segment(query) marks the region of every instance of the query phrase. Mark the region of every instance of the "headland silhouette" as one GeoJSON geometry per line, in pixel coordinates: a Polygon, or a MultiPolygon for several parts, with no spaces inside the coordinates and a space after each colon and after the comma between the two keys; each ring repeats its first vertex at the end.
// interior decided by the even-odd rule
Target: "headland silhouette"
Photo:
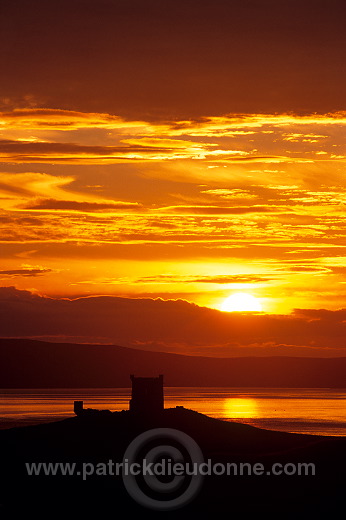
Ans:
{"type": "Polygon", "coordinates": [[[249,518],[259,515],[268,518],[334,518],[343,503],[344,483],[341,477],[346,463],[346,439],[269,431],[238,423],[221,421],[182,407],[164,408],[163,393],[163,377],[132,377],[132,394],[129,409],[117,412],[84,408],[82,401],[74,402],[75,416],[55,422],[0,431],[2,454],[1,475],[2,481],[2,509],[7,514],[15,507],[24,514],[35,510],[49,511],[52,507],[63,515],[68,511],[69,518],[79,515],[119,514],[120,510],[130,515],[136,514],[143,518],[151,518],[158,514],[139,505],[128,495],[121,480],[114,477],[94,474],[84,481],[78,476],[29,476],[25,470],[25,462],[66,462],[97,464],[101,461],[121,461],[128,446],[137,436],[151,429],[168,428],[183,432],[191,437],[201,449],[205,458],[218,463],[263,463],[268,469],[273,463],[288,464],[313,463],[316,469],[314,475],[206,476],[202,490],[194,500],[177,511],[169,511],[164,514],[170,518],[191,518],[231,514],[249,518]],[[18,495],[22,499],[18,505],[18,495]]]}

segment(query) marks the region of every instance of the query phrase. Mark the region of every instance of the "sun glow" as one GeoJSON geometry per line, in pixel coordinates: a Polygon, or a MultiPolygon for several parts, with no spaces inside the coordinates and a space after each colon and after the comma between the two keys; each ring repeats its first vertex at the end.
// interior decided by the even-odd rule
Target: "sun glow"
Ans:
{"type": "Polygon", "coordinates": [[[230,296],[224,300],[224,301],[221,305],[220,310],[227,312],[236,312],[234,311],[242,312],[246,311],[251,312],[262,312],[262,306],[259,299],[247,293],[235,293],[230,296]]]}

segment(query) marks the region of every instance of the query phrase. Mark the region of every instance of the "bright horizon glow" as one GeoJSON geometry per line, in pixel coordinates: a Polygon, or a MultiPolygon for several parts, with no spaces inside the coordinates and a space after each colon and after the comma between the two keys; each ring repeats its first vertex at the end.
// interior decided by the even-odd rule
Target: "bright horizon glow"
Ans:
{"type": "Polygon", "coordinates": [[[225,312],[262,312],[262,306],[259,299],[247,293],[238,292],[233,294],[224,300],[224,301],[219,309],[225,312]]]}

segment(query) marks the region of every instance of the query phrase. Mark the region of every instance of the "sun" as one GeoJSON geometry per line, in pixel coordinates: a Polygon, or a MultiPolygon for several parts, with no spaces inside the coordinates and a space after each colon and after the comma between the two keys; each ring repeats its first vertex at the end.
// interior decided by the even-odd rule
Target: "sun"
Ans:
{"type": "Polygon", "coordinates": [[[225,299],[221,305],[220,310],[227,312],[236,312],[234,311],[242,312],[246,311],[251,312],[262,312],[262,306],[259,299],[247,293],[240,293],[234,293],[230,296],[225,299]]]}

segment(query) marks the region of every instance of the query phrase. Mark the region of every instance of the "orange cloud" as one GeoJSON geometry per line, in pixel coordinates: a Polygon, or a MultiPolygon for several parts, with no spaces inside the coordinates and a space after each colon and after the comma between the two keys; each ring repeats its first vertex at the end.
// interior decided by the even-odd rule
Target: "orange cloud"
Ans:
{"type": "Polygon", "coordinates": [[[230,164],[245,161],[259,163],[306,163],[326,159],[336,161],[345,160],[345,153],[338,153],[342,146],[330,142],[330,135],[342,135],[346,122],[346,113],[342,112],[317,116],[279,115],[238,115],[204,118],[198,120],[165,122],[127,121],[114,115],[45,109],[18,109],[11,112],[0,113],[0,130],[2,138],[0,142],[0,157],[9,162],[17,163],[28,162],[53,162],[67,164],[104,164],[122,162],[154,162],[192,159],[202,161],[208,160],[217,163],[230,164]],[[285,144],[299,148],[284,149],[285,144]],[[95,137],[100,144],[95,145],[95,137]],[[206,142],[205,137],[211,138],[206,142]]]}
{"type": "Polygon", "coordinates": [[[108,210],[110,211],[138,209],[142,206],[138,203],[112,202],[107,203],[95,202],[79,202],[70,200],[66,200],[44,199],[46,200],[37,201],[31,204],[24,206],[23,209],[34,210],[58,210],[67,211],[94,212],[108,210]]]}
{"type": "Polygon", "coordinates": [[[39,267],[25,267],[18,269],[0,270],[0,279],[8,278],[21,277],[34,277],[42,275],[48,273],[52,272],[52,269],[39,267]]]}
{"type": "Polygon", "coordinates": [[[50,130],[52,128],[64,130],[69,130],[79,128],[88,128],[86,127],[113,129],[116,128],[129,128],[134,129],[140,127],[148,127],[147,123],[132,121],[126,121],[120,117],[108,114],[77,112],[79,111],[39,108],[20,108],[5,112],[0,112],[0,128],[4,130],[8,128],[15,129],[29,128],[32,131],[46,129],[50,130]]]}
{"type": "Polygon", "coordinates": [[[51,210],[56,210],[91,211],[128,209],[139,208],[141,205],[135,202],[127,202],[105,199],[94,194],[89,190],[83,193],[67,189],[67,186],[73,182],[74,178],[70,176],[62,177],[42,173],[30,172],[24,173],[1,173],[0,194],[4,195],[3,209],[51,210]]]}

